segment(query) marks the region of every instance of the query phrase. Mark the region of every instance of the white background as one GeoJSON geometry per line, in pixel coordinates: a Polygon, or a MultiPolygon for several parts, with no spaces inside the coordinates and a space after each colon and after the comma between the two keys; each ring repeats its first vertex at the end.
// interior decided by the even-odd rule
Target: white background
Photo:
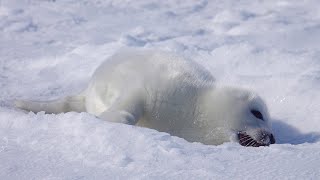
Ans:
{"type": "Polygon", "coordinates": [[[148,0],[105,0],[0,0],[0,179],[205,179],[318,179],[320,175],[320,37],[320,4],[318,0],[264,1],[224,0],[172,0],[168,1],[148,0]],[[267,103],[271,115],[277,143],[269,147],[247,148],[234,143],[227,143],[217,146],[208,146],[197,143],[190,143],[180,138],[153,130],[131,126],[104,122],[87,113],[70,113],[54,115],[27,113],[13,108],[12,103],[13,99],[31,99],[40,100],[53,99],[81,92],[86,86],[92,73],[99,64],[119,49],[126,46],[146,48],[155,48],[172,51],[190,57],[208,68],[216,78],[219,85],[230,85],[248,88],[258,92],[267,103]]]}

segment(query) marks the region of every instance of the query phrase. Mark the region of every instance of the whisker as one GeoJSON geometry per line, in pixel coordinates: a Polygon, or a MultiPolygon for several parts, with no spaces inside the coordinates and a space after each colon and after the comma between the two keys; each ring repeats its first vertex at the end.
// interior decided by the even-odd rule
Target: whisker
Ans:
{"type": "Polygon", "coordinates": [[[253,142],[254,142],[253,138],[249,143],[246,144],[246,148],[248,146],[253,142]]]}
{"type": "Polygon", "coordinates": [[[256,147],[263,146],[267,146],[268,144],[261,142],[259,142],[253,138],[249,135],[244,132],[238,132],[238,137],[239,143],[240,145],[248,147],[249,146],[256,147]]]}
{"type": "Polygon", "coordinates": [[[257,143],[255,141],[253,138],[253,140],[250,144],[249,146],[252,146],[257,143]]]}
{"type": "MultiPolygon", "coordinates": [[[[245,143],[249,141],[249,140],[254,140],[250,137],[247,137],[249,138],[242,142],[245,143]]],[[[250,142],[251,142],[252,141],[250,141],[250,142]]]]}
{"type": "Polygon", "coordinates": [[[238,140],[242,141],[244,140],[253,139],[251,137],[247,136],[243,137],[238,140]]]}

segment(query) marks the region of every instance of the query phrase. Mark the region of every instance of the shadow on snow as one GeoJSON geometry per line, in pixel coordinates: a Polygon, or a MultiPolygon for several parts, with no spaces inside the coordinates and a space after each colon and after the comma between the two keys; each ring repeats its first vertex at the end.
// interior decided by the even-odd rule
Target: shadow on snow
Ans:
{"type": "Polygon", "coordinates": [[[275,136],[277,145],[278,144],[292,144],[294,145],[306,143],[314,143],[319,141],[320,139],[320,133],[318,132],[302,133],[296,128],[282,121],[278,120],[273,120],[272,123],[273,129],[275,136]]]}

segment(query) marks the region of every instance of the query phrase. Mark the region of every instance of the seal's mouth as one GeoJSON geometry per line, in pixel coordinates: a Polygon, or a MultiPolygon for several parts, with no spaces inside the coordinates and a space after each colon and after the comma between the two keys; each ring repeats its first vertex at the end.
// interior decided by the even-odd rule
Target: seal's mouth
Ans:
{"type": "Polygon", "coordinates": [[[269,146],[270,144],[274,144],[275,142],[274,136],[271,134],[263,134],[260,139],[262,140],[260,141],[258,141],[253,138],[245,132],[238,132],[238,136],[239,144],[243,146],[250,146],[254,147],[265,146],[269,146]],[[268,140],[266,142],[266,139],[270,139],[268,140]]]}

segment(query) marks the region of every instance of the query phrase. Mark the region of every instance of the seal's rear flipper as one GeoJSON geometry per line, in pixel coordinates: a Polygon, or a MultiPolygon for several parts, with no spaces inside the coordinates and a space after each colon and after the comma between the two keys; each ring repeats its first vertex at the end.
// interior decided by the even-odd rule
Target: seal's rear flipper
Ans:
{"type": "Polygon", "coordinates": [[[57,113],[68,112],[72,111],[81,112],[85,111],[85,97],[83,96],[69,96],[61,99],[50,101],[36,101],[20,100],[16,100],[14,103],[17,108],[38,113],[36,112],[44,111],[47,113],[57,113]]]}

